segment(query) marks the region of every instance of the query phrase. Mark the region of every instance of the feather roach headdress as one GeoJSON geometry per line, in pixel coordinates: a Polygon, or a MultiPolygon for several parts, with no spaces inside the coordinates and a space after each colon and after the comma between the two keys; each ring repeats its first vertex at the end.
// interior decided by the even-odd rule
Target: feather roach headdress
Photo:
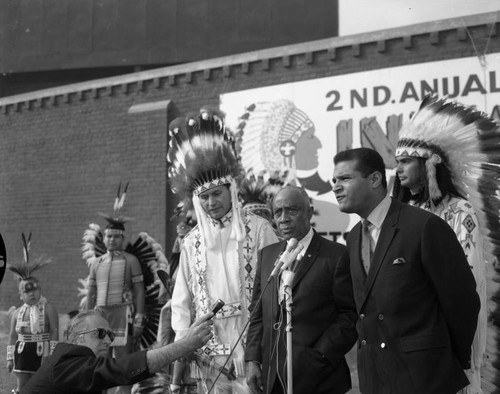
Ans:
{"type": "Polygon", "coordinates": [[[50,262],[48,261],[44,261],[39,258],[34,261],[33,262],[31,258],[30,253],[31,232],[27,238],[24,233],[22,233],[23,249],[23,259],[19,263],[15,264],[8,264],[7,267],[18,277],[19,281],[26,280],[32,278],[33,274],[34,273],[42,268],[50,262]]]}
{"type": "Polygon", "coordinates": [[[189,114],[184,118],[177,118],[169,125],[169,146],[167,154],[167,160],[169,164],[168,175],[173,193],[179,194],[182,199],[192,197],[193,204],[198,222],[203,229],[204,237],[208,247],[214,246],[206,224],[206,215],[202,209],[199,200],[198,195],[214,187],[225,185],[230,185],[233,217],[237,219],[233,221],[233,234],[239,240],[243,240],[244,230],[240,217],[235,179],[241,172],[233,136],[225,127],[222,113],[204,106],[198,114],[189,114]]]}
{"type": "Polygon", "coordinates": [[[417,157],[425,159],[428,180],[429,198],[436,202],[443,196],[436,178],[436,166],[440,164],[446,166],[451,174],[451,180],[457,191],[473,205],[479,220],[485,243],[485,249],[489,261],[497,255],[500,247],[500,229],[498,225],[500,202],[498,198],[500,182],[500,126],[486,114],[478,111],[473,107],[463,105],[434,95],[425,97],[418,111],[402,128],[399,133],[399,139],[396,151],[396,157],[401,156],[417,157]]]}
{"type": "Polygon", "coordinates": [[[117,195],[115,198],[113,210],[113,214],[109,215],[101,213],[98,214],[103,217],[104,217],[108,224],[106,227],[106,230],[112,230],[116,233],[123,233],[125,229],[124,224],[133,219],[119,214],[122,207],[123,207],[127,192],[129,184],[128,182],[122,192],[121,189],[121,182],[118,188],[117,195]]]}

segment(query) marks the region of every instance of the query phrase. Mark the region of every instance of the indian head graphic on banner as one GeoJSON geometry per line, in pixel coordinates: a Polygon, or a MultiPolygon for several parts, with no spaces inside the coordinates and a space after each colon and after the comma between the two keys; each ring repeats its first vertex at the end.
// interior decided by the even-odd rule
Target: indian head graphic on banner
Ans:
{"type": "Polygon", "coordinates": [[[500,53],[488,55],[481,59],[474,57],[388,68],[277,85],[224,94],[220,96],[221,108],[226,114],[226,121],[230,128],[240,134],[242,164],[245,169],[252,169],[254,173],[285,173],[306,189],[318,213],[313,219],[317,231],[329,238],[341,240],[340,235],[349,230],[358,219],[339,212],[332,190],[333,156],[341,150],[362,146],[376,149],[382,156],[386,164],[390,190],[396,164],[394,154],[400,127],[418,108],[424,95],[431,92],[471,105],[498,118],[500,107],[500,53]]]}

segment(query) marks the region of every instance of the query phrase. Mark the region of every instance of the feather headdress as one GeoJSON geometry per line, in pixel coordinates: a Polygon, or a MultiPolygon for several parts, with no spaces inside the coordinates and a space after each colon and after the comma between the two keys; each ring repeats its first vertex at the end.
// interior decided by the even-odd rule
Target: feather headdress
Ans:
{"type": "Polygon", "coordinates": [[[246,177],[242,178],[239,184],[239,190],[242,201],[243,210],[255,213],[259,211],[266,211],[271,214],[270,202],[271,202],[273,196],[270,191],[271,185],[267,182],[265,180],[263,176],[254,177],[256,176],[250,172],[246,177]]]}
{"type": "Polygon", "coordinates": [[[297,142],[305,131],[312,129],[314,125],[307,115],[290,100],[283,99],[271,102],[258,102],[247,107],[245,112],[239,119],[237,130],[237,135],[241,149],[241,159],[243,168],[253,168],[255,172],[267,171],[271,173],[277,172],[282,173],[288,172],[289,177],[295,178],[295,155],[297,142]]]}
{"type": "Polygon", "coordinates": [[[199,115],[189,114],[184,118],[177,118],[169,125],[169,148],[167,154],[167,160],[170,165],[168,174],[173,192],[179,194],[183,197],[190,197],[192,193],[198,194],[213,187],[230,183],[230,179],[240,174],[240,167],[232,134],[225,127],[222,113],[203,106],[199,115]]]}
{"type": "Polygon", "coordinates": [[[436,166],[441,163],[448,168],[451,174],[451,180],[457,191],[473,205],[479,220],[485,243],[485,249],[489,261],[497,255],[500,247],[500,229],[498,225],[500,202],[498,198],[500,186],[500,129],[498,124],[486,114],[478,111],[473,107],[463,105],[434,95],[425,97],[418,111],[400,130],[396,156],[405,156],[422,158],[426,160],[429,196],[434,202],[443,196],[436,178],[436,166]]]}
{"type": "Polygon", "coordinates": [[[244,236],[244,229],[239,210],[236,182],[235,178],[241,173],[240,166],[233,136],[225,127],[222,113],[207,107],[202,107],[199,114],[189,114],[184,118],[177,118],[169,125],[169,146],[167,154],[167,160],[169,164],[168,175],[173,192],[178,194],[183,198],[192,198],[197,220],[201,227],[208,247],[214,246],[214,240],[207,227],[207,216],[201,206],[198,195],[217,186],[230,185],[233,218],[234,216],[232,236],[241,241],[244,236]]]}
{"type": "Polygon", "coordinates": [[[112,230],[116,233],[123,233],[125,229],[124,224],[132,219],[132,218],[120,215],[120,211],[123,207],[127,192],[129,184],[128,181],[121,193],[121,182],[118,188],[117,195],[115,198],[113,209],[113,214],[111,215],[100,213],[98,214],[101,216],[108,222],[106,229],[112,230]]]}
{"type": "Polygon", "coordinates": [[[30,256],[31,236],[31,232],[27,238],[24,233],[22,233],[23,249],[23,259],[19,263],[15,264],[8,264],[7,267],[9,269],[18,277],[19,281],[26,280],[32,278],[34,272],[39,270],[49,263],[46,259],[45,261],[39,258],[34,261],[31,260],[30,256]]]}

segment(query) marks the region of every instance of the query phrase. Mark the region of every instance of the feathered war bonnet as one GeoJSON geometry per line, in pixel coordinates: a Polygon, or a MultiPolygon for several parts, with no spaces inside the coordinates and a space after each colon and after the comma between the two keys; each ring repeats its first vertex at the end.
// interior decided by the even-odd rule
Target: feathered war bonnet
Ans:
{"type": "Polygon", "coordinates": [[[132,218],[120,215],[120,211],[123,207],[127,192],[129,184],[128,181],[122,193],[121,188],[121,182],[119,185],[113,208],[113,214],[111,215],[99,213],[108,223],[105,229],[106,232],[116,234],[123,235],[125,230],[124,224],[132,219],[132,218]]]}
{"type": "Polygon", "coordinates": [[[237,133],[241,154],[242,166],[246,169],[252,168],[257,174],[264,170],[272,173],[287,174],[286,184],[292,182],[295,178],[296,165],[295,156],[297,144],[303,133],[315,126],[307,115],[290,100],[281,99],[271,102],[258,102],[246,107],[246,111],[239,119],[239,123],[237,127],[237,133]]]}
{"type": "Polygon", "coordinates": [[[233,136],[225,127],[222,113],[207,107],[202,107],[199,114],[189,114],[185,117],[175,119],[169,126],[169,145],[167,155],[167,160],[169,164],[168,175],[173,193],[178,194],[181,199],[191,199],[207,248],[215,247],[215,237],[208,224],[209,219],[202,207],[199,198],[199,194],[221,185],[229,185],[233,215],[231,238],[242,241],[245,233],[238,201],[238,193],[235,178],[239,176],[241,172],[233,136]]]}
{"type": "Polygon", "coordinates": [[[451,180],[458,192],[472,204],[478,217],[485,243],[485,252],[489,255],[487,260],[494,259],[500,248],[500,232],[498,224],[498,217],[500,206],[499,196],[500,174],[500,129],[498,123],[486,114],[471,107],[434,95],[425,97],[418,111],[400,130],[396,153],[396,157],[405,156],[422,158],[426,160],[429,196],[434,202],[443,196],[436,178],[436,166],[441,164],[447,167],[451,175],[451,180]]]}
{"type": "Polygon", "coordinates": [[[33,262],[30,255],[31,237],[31,232],[27,239],[24,233],[22,234],[23,250],[23,258],[20,262],[12,264],[8,264],[7,268],[11,270],[20,282],[31,279],[34,281],[34,285],[33,289],[36,289],[37,287],[38,280],[32,276],[33,274],[38,271],[50,262],[37,257],[33,262]]]}

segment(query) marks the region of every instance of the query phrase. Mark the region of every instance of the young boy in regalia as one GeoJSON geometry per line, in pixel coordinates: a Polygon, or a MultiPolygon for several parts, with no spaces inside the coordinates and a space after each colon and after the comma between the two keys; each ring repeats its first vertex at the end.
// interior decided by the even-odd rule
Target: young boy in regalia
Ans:
{"type": "Polygon", "coordinates": [[[51,354],[59,339],[58,326],[58,315],[56,309],[41,295],[41,287],[37,278],[33,274],[48,263],[42,260],[30,261],[29,253],[31,233],[27,240],[23,233],[24,260],[17,264],[8,264],[7,267],[19,278],[19,294],[23,304],[20,308],[16,309],[12,315],[7,353],[7,368],[9,372],[14,372],[17,380],[17,388],[11,393],[18,393],[40,366],[43,360],[51,354]]]}

